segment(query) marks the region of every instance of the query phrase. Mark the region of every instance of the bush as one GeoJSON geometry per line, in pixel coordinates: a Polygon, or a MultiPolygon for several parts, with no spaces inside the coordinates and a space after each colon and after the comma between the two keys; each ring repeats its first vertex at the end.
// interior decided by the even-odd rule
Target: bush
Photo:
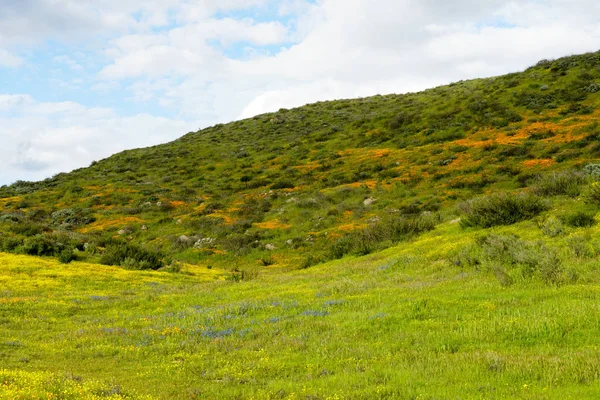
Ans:
{"type": "Polygon", "coordinates": [[[275,189],[273,190],[280,189],[292,189],[296,186],[291,182],[287,181],[278,181],[271,186],[271,189],[275,189]]]}
{"type": "Polygon", "coordinates": [[[110,243],[107,247],[100,260],[100,263],[106,265],[122,266],[128,269],[144,270],[149,269],[156,270],[161,268],[165,265],[162,260],[163,256],[161,253],[148,250],[140,247],[125,243],[110,243]]]}
{"type": "Polygon", "coordinates": [[[19,223],[14,223],[9,226],[9,230],[14,233],[21,235],[31,237],[29,236],[34,236],[42,234],[47,228],[46,226],[41,224],[27,221],[19,223]]]}
{"type": "Polygon", "coordinates": [[[596,205],[600,205],[600,183],[598,182],[594,182],[594,183],[590,185],[587,189],[585,193],[585,199],[587,203],[596,205]]]}
{"type": "Polygon", "coordinates": [[[544,211],[548,208],[547,204],[539,197],[527,194],[512,194],[504,193],[482,197],[459,204],[458,208],[462,215],[461,220],[461,226],[466,227],[479,227],[486,228],[501,225],[508,225],[532,218],[544,211]]]}
{"type": "Polygon", "coordinates": [[[578,228],[583,227],[588,227],[592,226],[596,223],[595,218],[595,213],[588,212],[582,211],[579,211],[563,216],[562,219],[565,224],[569,226],[578,228]]]}
{"type": "Polygon", "coordinates": [[[59,227],[67,229],[74,227],[86,225],[96,221],[96,218],[92,216],[91,210],[87,209],[73,209],[69,208],[67,209],[63,209],[52,213],[51,216],[52,224],[59,227]]]}
{"type": "Polygon", "coordinates": [[[450,261],[456,265],[464,267],[474,267],[479,270],[491,271],[503,286],[507,286],[513,283],[515,278],[530,279],[538,279],[548,284],[559,284],[567,280],[561,261],[556,250],[541,242],[533,242],[525,241],[514,235],[505,235],[490,234],[477,238],[474,244],[462,249],[450,257],[450,261]]]}
{"type": "Polygon", "coordinates": [[[551,237],[555,237],[564,234],[564,227],[559,218],[551,217],[543,222],[539,223],[540,230],[542,231],[544,235],[551,237]]]}
{"type": "Polygon", "coordinates": [[[72,248],[66,248],[59,253],[58,258],[59,262],[66,264],[68,264],[71,262],[76,260],[76,256],[72,248]]]}
{"type": "Polygon", "coordinates": [[[28,255],[37,256],[52,256],[56,255],[57,251],[57,247],[53,241],[46,237],[42,235],[39,235],[26,239],[23,245],[23,252],[28,255]]]}
{"type": "Polygon", "coordinates": [[[437,215],[421,215],[423,216],[411,217],[388,216],[365,228],[345,235],[338,239],[329,247],[329,259],[338,259],[347,254],[364,255],[368,254],[381,247],[383,243],[387,242],[393,244],[417,235],[434,229],[439,218],[437,215]]]}
{"type": "Polygon", "coordinates": [[[585,174],[580,172],[572,171],[564,171],[543,175],[536,179],[533,185],[532,189],[535,194],[542,196],[547,196],[566,195],[572,197],[578,196],[581,192],[582,186],[585,182],[585,174]]]}

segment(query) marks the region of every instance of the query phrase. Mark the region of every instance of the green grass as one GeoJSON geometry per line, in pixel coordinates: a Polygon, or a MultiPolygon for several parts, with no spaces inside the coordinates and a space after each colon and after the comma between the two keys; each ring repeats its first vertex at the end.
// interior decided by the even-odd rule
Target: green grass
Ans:
{"type": "Polygon", "coordinates": [[[181,274],[131,271],[79,263],[64,265],[51,260],[0,254],[0,349],[2,367],[15,371],[50,372],[58,376],[78,376],[83,385],[89,380],[132,393],[164,399],[237,398],[249,399],[498,398],[594,398],[600,395],[600,353],[595,336],[600,322],[598,252],[575,253],[571,241],[585,236],[584,244],[595,247],[598,228],[568,228],[563,236],[543,239],[534,221],[482,231],[466,231],[457,224],[445,224],[417,240],[364,258],[349,258],[290,273],[263,273],[250,282],[228,281],[226,272],[186,266],[181,274]],[[522,240],[543,240],[549,248],[558,249],[562,269],[572,271],[577,277],[557,285],[523,274],[516,274],[510,286],[503,285],[490,268],[454,264],[452,254],[478,244],[481,233],[520,236],[522,240]]]}

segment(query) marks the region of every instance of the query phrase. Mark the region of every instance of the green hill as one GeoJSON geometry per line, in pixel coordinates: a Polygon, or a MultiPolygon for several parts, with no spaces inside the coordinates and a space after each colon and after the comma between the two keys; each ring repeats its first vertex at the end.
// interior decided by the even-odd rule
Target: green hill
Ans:
{"type": "Polygon", "coordinates": [[[254,275],[258,269],[282,267],[290,270],[350,254],[368,254],[434,228],[437,223],[458,218],[456,204],[493,191],[517,191],[536,184],[539,173],[570,169],[576,173],[600,157],[598,117],[600,96],[600,52],[541,62],[523,72],[492,78],[460,82],[418,93],[318,103],[192,132],[169,144],[120,153],[85,168],[38,182],[19,182],[0,189],[0,250],[28,254],[61,256],[64,261],[74,259],[120,265],[135,269],[161,268],[166,264],[179,268],[173,260],[193,264],[224,267],[254,275]]]}

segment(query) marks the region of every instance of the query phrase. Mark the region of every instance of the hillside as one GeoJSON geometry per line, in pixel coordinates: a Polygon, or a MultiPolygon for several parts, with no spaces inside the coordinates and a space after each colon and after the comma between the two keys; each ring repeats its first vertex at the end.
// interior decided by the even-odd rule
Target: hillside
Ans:
{"type": "Polygon", "coordinates": [[[599,157],[600,52],[538,63],[526,71],[493,78],[459,82],[420,93],[318,103],[192,132],[169,144],[120,153],[85,168],[38,182],[19,182],[0,189],[0,249],[10,252],[59,256],[66,262],[74,259],[120,265],[133,269],[180,268],[179,262],[227,268],[248,277],[268,268],[296,269],[351,254],[366,254],[398,243],[458,217],[456,204],[495,191],[517,191],[536,184],[540,172],[560,170],[580,171],[599,157]]]}
{"type": "Polygon", "coordinates": [[[0,399],[429,399],[592,399],[600,397],[600,358],[597,336],[600,319],[600,52],[541,62],[521,73],[453,84],[419,93],[320,103],[193,132],[167,145],[123,152],[85,168],[38,182],[19,182],[0,189],[0,399]]]}

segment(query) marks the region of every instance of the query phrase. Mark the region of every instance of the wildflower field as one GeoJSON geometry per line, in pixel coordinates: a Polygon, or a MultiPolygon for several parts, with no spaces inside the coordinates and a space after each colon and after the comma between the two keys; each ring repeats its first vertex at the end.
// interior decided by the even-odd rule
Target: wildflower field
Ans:
{"type": "Polygon", "coordinates": [[[235,281],[227,272],[186,265],[180,273],[128,271],[122,269],[75,262],[65,266],[53,260],[0,253],[0,399],[128,399],[145,398],[168,399],[469,399],[474,398],[572,399],[600,397],[600,350],[596,336],[600,325],[600,263],[594,250],[599,228],[567,228],[562,235],[549,238],[533,220],[509,226],[474,231],[449,222],[411,242],[363,258],[352,257],[289,273],[264,273],[250,281],[235,281]],[[528,245],[542,239],[549,252],[558,249],[560,279],[549,281],[542,275],[524,273],[525,261],[504,273],[513,277],[508,285],[493,267],[497,241],[514,256],[532,250],[528,245]],[[476,267],[464,261],[481,256],[476,267]],[[589,246],[589,252],[582,252],[580,246],[589,246]]]}

